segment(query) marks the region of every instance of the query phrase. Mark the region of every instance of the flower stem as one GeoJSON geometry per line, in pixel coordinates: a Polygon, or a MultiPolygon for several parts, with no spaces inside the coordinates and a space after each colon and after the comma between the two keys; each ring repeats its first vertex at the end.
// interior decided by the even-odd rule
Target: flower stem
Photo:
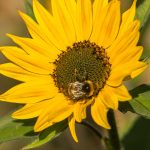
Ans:
{"type": "Polygon", "coordinates": [[[109,138],[111,146],[111,150],[121,150],[120,142],[118,134],[118,132],[116,124],[115,116],[113,110],[110,110],[108,113],[108,118],[110,126],[111,124],[111,129],[107,132],[109,132],[109,138]]]}
{"type": "Polygon", "coordinates": [[[100,132],[96,130],[93,126],[94,125],[91,125],[88,121],[84,121],[81,123],[89,128],[101,139],[103,138],[100,132]]]}

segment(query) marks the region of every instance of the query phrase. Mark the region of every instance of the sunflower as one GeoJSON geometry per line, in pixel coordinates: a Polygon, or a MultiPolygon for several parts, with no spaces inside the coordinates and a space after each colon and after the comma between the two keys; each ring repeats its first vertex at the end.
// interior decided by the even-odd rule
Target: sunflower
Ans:
{"type": "Polygon", "coordinates": [[[95,0],[92,4],[91,0],[51,0],[52,13],[48,12],[37,0],[33,0],[33,9],[36,20],[36,22],[26,14],[19,12],[25,23],[32,38],[24,38],[8,34],[8,36],[19,46],[5,46],[1,47],[1,51],[5,57],[11,61],[11,62],[0,65],[0,73],[11,78],[21,81],[21,83],[11,88],[0,96],[2,101],[24,104],[23,107],[12,114],[13,118],[21,119],[38,118],[34,127],[34,131],[39,132],[54,124],[66,119],[68,119],[68,124],[71,133],[75,141],[78,141],[75,130],[75,122],[80,122],[86,118],[86,108],[91,105],[91,115],[97,124],[110,130],[110,126],[107,120],[107,113],[109,109],[117,110],[119,101],[126,101],[132,99],[123,83],[124,80],[133,78],[140,74],[148,65],[143,62],[139,61],[141,55],[144,47],[137,46],[139,38],[139,32],[140,22],[134,19],[136,8],[136,0],[128,10],[122,14],[120,12],[120,1],[116,0],[95,0]]]}

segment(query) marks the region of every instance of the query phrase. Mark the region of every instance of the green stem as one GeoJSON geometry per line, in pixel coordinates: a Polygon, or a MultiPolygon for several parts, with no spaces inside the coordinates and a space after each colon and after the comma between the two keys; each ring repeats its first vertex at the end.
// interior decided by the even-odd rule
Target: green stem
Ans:
{"type": "Polygon", "coordinates": [[[116,122],[113,110],[110,110],[108,114],[109,125],[110,124],[111,125],[111,129],[107,132],[109,132],[109,138],[111,146],[111,149],[114,150],[121,150],[120,142],[118,134],[117,125],[116,127],[116,122]]]}

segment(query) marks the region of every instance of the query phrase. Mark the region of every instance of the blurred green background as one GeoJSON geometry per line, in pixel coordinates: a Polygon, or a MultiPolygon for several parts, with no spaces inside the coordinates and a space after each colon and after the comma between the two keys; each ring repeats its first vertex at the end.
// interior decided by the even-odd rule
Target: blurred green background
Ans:
{"type": "MultiPolygon", "coordinates": [[[[116,113],[117,123],[118,128],[120,137],[121,138],[126,150],[150,150],[150,120],[145,119],[143,118],[139,118],[137,115],[130,113],[123,114],[118,111],[114,113],[116,113]]],[[[28,33],[24,23],[19,16],[17,10],[25,11],[24,4],[25,0],[0,0],[0,46],[9,45],[15,45],[10,39],[6,37],[5,33],[9,33],[21,36],[28,36],[28,33]]],[[[36,148],[36,150],[85,150],[83,149],[90,150],[103,150],[103,147],[98,137],[89,129],[81,125],[77,125],[77,134],[79,138],[79,143],[77,144],[74,142],[68,130],[68,129],[62,134],[51,142],[39,148],[36,148]]],[[[32,141],[32,139],[19,139],[21,140],[12,141],[5,143],[0,144],[0,150],[20,150],[23,146],[32,141]]],[[[150,84],[150,65],[145,72],[131,82],[126,83],[129,88],[130,89],[143,83],[150,84]]],[[[1,93],[5,91],[15,85],[19,82],[3,76],[0,76],[0,91],[1,93]]],[[[150,53],[150,18],[148,24],[147,22],[147,27],[142,36],[141,44],[145,47],[146,51],[145,53],[150,53]]],[[[10,111],[14,109],[17,106],[14,104],[0,102],[0,117],[2,117],[10,111]]],[[[131,4],[133,0],[122,0],[122,11],[126,10],[131,4]]],[[[6,62],[6,60],[0,53],[0,63],[6,62]]],[[[100,131],[106,134],[104,130],[99,127],[95,125],[100,131]]],[[[40,0],[45,4],[44,0],[40,0]]],[[[88,119],[91,120],[90,116],[88,119]]]]}

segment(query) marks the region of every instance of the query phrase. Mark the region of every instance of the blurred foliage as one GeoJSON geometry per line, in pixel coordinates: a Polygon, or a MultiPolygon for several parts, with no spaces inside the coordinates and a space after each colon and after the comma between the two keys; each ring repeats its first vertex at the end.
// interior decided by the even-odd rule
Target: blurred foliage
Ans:
{"type": "Polygon", "coordinates": [[[16,120],[12,119],[11,115],[9,115],[11,114],[7,115],[0,119],[0,143],[3,142],[10,141],[8,140],[13,140],[21,138],[28,138],[26,137],[30,138],[36,135],[33,131],[33,126],[35,121],[31,120],[26,120],[22,121],[20,120],[16,120]]]}
{"type": "MultiPolygon", "coordinates": [[[[143,41],[145,33],[146,33],[147,29],[150,25],[150,0],[138,0],[137,3],[138,7],[136,13],[136,19],[139,19],[141,24],[141,28],[140,35],[139,45],[143,45],[143,41]]],[[[150,52],[150,46],[149,46],[145,48],[145,47],[144,45],[144,49],[141,59],[142,60],[149,62],[150,52]]]]}
{"type": "Polygon", "coordinates": [[[26,0],[25,3],[25,9],[28,15],[35,20],[36,20],[35,17],[34,13],[33,12],[32,1],[30,0],[26,0]]]}
{"type": "Polygon", "coordinates": [[[140,4],[136,11],[136,17],[135,18],[139,20],[140,20],[141,26],[142,29],[148,20],[150,13],[150,0],[146,0],[142,1],[144,0],[139,0],[140,2],[140,4]]]}
{"type": "Polygon", "coordinates": [[[50,141],[59,135],[63,130],[67,128],[67,122],[66,120],[58,123],[50,127],[39,133],[35,133],[33,130],[33,127],[35,123],[35,119],[21,120],[16,120],[12,119],[11,114],[7,115],[1,119],[0,120],[0,143],[12,140],[20,139],[25,138],[30,138],[35,139],[34,142],[33,142],[25,147],[23,148],[25,149],[29,149],[33,148],[38,147],[50,141]]]}
{"type": "Polygon", "coordinates": [[[126,135],[122,141],[123,145],[125,149],[126,150],[149,150],[150,148],[150,141],[149,143],[150,137],[150,120],[145,119],[140,117],[135,123],[133,127],[129,130],[128,134],[126,135]]]}
{"type": "Polygon", "coordinates": [[[130,95],[131,94],[133,99],[128,102],[129,101],[124,102],[120,102],[119,107],[120,111],[125,112],[130,111],[134,113],[136,113],[140,115],[150,119],[150,86],[146,85],[141,85],[139,86],[134,89],[130,91],[130,95]]]}
{"type": "Polygon", "coordinates": [[[25,150],[38,147],[48,142],[49,142],[61,134],[63,130],[65,130],[67,127],[67,121],[65,121],[67,120],[63,121],[52,126],[43,131],[39,134],[38,138],[35,139],[35,141],[28,145],[23,148],[25,150]]]}

